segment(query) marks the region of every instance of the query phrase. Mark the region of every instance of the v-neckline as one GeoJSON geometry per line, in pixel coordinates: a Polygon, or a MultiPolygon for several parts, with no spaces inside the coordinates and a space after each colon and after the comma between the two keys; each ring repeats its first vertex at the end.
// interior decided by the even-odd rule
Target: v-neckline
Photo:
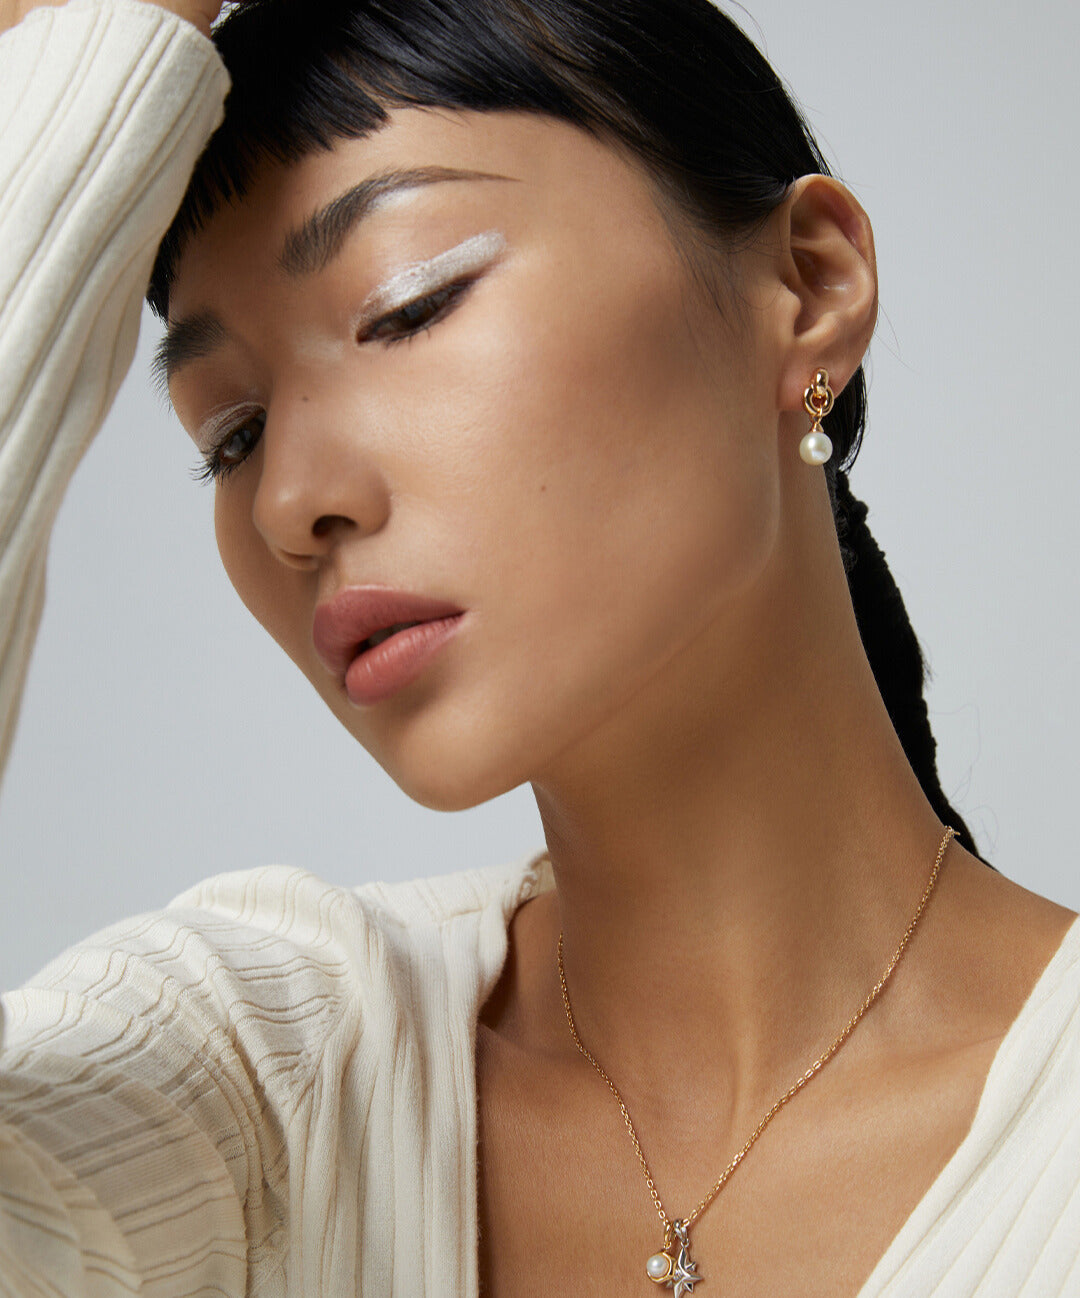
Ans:
{"type": "MultiPolygon", "coordinates": [[[[990,1063],[969,1130],[895,1235],[855,1298],[878,1298],[899,1274],[929,1230],[968,1180],[986,1150],[990,1148],[1017,1113],[1032,1084],[1019,1091],[1015,1085],[1018,1073],[1032,1072],[1031,1082],[1038,1074],[1033,1053],[1019,1050],[1018,1045],[1036,1014],[1056,990],[1065,971],[1080,957],[1080,914],[1071,923],[1003,1037],[990,1063]]],[[[1042,1040],[1047,1052],[1057,1043],[1063,1021],[1074,1009],[1070,1001],[1042,1040]]]]}
{"type": "MultiPolygon", "coordinates": [[[[1015,1094],[1005,1103],[1020,1058],[1031,1059],[1015,1048],[1038,1009],[1049,997],[1073,959],[1080,959],[1080,914],[1065,933],[1000,1042],[987,1071],[971,1125],[959,1145],[902,1224],[854,1298],[880,1298],[914,1252],[918,1244],[966,1180],[981,1154],[1015,1114],[1023,1096],[1015,1094]]],[[[472,1063],[468,1104],[472,1127],[464,1144],[466,1157],[472,1161],[465,1181],[473,1197],[474,1221],[478,1221],[479,1168],[478,1163],[479,1095],[475,1068],[479,1012],[500,973],[509,949],[509,929],[516,911],[528,901],[554,888],[554,876],[544,851],[530,857],[507,876],[494,904],[503,912],[503,942],[486,971],[471,1018],[472,1063]]],[[[471,1245],[471,1263],[466,1298],[479,1298],[479,1235],[474,1230],[471,1245]]],[[[1057,1034],[1051,1032],[1049,1041],[1057,1040],[1057,1034]]]]}

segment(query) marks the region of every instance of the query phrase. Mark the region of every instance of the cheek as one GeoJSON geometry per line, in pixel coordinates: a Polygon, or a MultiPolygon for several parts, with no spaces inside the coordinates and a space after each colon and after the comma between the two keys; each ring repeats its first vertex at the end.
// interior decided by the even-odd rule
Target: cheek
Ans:
{"type": "Polygon", "coordinates": [[[295,575],[273,559],[264,542],[252,524],[252,498],[256,476],[242,471],[231,483],[216,489],[214,512],[215,533],[218,549],[225,571],[241,600],[256,619],[294,660],[306,667],[302,660],[304,649],[288,612],[295,602],[290,587],[295,575]]]}
{"type": "Polygon", "coordinates": [[[477,447],[474,480],[483,486],[473,519],[473,536],[488,555],[504,555],[488,593],[517,614],[506,625],[528,623],[531,643],[554,655],[572,642],[579,661],[607,674],[615,661],[645,671],[697,631],[759,571],[771,549],[779,519],[774,438],[768,437],[768,409],[758,407],[760,390],[727,327],[689,317],[670,270],[620,291],[579,295],[557,314],[539,306],[503,331],[486,372],[499,378],[482,387],[478,424],[491,430],[489,442],[477,447]]]}

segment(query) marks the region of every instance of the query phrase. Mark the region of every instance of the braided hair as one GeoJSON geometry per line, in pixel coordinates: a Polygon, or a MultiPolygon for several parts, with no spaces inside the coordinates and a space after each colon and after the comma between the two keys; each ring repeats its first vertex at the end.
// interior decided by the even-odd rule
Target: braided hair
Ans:
{"type": "Polygon", "coordinates": [[[936,763],[936,741],[932,733],[924,694],[926,669],[924,657],[883,552],[866,525],[868,506],[852,494],[847,473],[838,469],[827,476],[843,561],[861,639],[889,716],[908,761],[919,778],[924,793],[940,820],[956,829],[958,841],[972,854],[979,855],[967,826],[942,791],[936,763]]]}
{"type": "MultiPolygon", "coordinates": [[[[529,111],[567,121],[626,151],[646,169],[659,193],[705,241],[721,252],[738,247],[762,225],[799,176],[830,171],[801,114],[771,66],[741,29],[709,0],[318,0],[241,0],[213,35],[233,82],[222,125],[203,154],[171,228],[160,246],[147,296],[153,311],[167,319],[170,287],[184,243],[221,205],[243,197],[259,165],[268,160],[290,163],[345,138],[360,138],[378,130],[395,107],[422,106],[479,111],[529,111]]],[[[955,828],[964,847],[975,853],[972,836],[941,790],[924,696],[925,662],[884,556],[866,526],[867,508],[852,495],[847,479],[865,428],[866,386],[861,368],[837,399],[828,428],[837,452],[825,470],[856,619],[866,653],[904,752],[936,814],[955,828]]]]}

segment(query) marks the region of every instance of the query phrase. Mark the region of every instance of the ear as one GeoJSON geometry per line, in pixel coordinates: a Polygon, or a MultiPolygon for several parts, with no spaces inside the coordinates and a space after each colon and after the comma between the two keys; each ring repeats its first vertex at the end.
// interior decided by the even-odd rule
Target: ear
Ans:
{"type": "Polygon", "coordinates": [[[877,318],[878,286],[872,228],[866,213],[848,189],[834,178],[808,174],[794,183],[780,208],[775,213],[780,241],[779,274],[791,298],[788,311],[782,312],[783,328],[779,400],[781,410],[803,410],[803,393],[819,367],[828,370],[832,389],[838,394],[857,370],[869,345],[877,318]]]}

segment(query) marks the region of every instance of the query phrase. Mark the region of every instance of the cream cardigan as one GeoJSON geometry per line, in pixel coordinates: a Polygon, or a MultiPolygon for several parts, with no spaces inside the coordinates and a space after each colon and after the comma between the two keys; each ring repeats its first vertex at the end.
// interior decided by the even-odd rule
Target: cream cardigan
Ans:
{"type": "MultiPolygon", "coordinates": [[[[185,893],[162,911],[123,921],[58,957],[26,987],[4,997],[0,1051],[0,1295],[259,1295],[475,1298],[477,1291],[476,1020],[506,958],[508,921],[522,901],[554,886],[549,864],[537,858],[400,884],[334,888],[303,870],[275,867],[219,876],[185,893]]],[[[228,81],[209,41],[164,11],[129,0],[74,0],[64,9],[40,10],[0,40],[0,754],[7,752],[40,609],[48,532],[65,487],[131,361],[153,252],[179,201],[194,161],[219,119],[228,81]]],[[[971,1130],[880,1261],[858,1298],[1042,1298],[1080,1294],[1080,920],[1069,931],[997,1052],[971,1130]]]]}

